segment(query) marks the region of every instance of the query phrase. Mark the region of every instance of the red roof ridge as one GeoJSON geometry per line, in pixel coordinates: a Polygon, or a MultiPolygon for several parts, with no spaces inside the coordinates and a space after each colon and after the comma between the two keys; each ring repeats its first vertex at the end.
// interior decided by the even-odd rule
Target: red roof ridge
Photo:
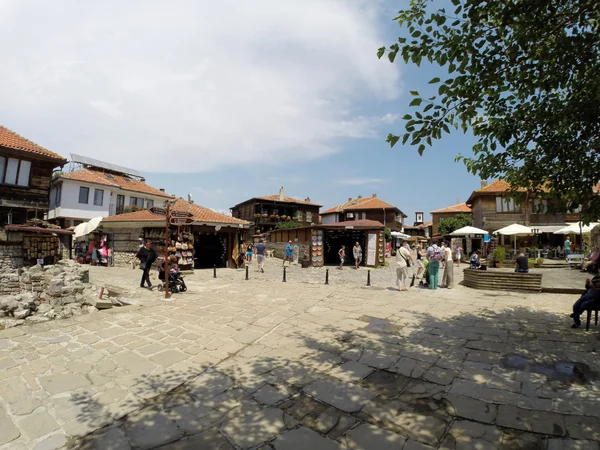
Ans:
{"type": "Polygon", "coordinates": [[[48,158],[65,163],[67,162],[67,159],[33,142],[25,138],[4,126],[0,125],[0,147],[3,147],[11,149],[39,155],[48,158]]]}

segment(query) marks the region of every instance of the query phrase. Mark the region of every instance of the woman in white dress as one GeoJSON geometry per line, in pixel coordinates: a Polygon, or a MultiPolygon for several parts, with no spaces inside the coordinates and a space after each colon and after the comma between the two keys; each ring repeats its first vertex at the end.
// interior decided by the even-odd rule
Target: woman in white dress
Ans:
{"type": "Polygon", "coordinates": [[[396,255],[396,263],[397,265],[396,270],[397,278],[396,283],[398,287],[399,291],[408,291],[407,285],[409,274],[408,270],[409,266],[413,264],[413,260],[411,255],[404,245],[397,248],[396,255]]]}

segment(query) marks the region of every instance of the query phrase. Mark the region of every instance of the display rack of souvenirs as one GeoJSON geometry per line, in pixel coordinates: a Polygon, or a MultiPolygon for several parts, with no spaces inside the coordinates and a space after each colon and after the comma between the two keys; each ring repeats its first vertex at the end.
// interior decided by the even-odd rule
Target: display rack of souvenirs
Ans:
{"type": "Polygon", "coordinates": [[[312,233],[311,258],[312,263],[314,267],[319,267],[324,265],[324,242],[323,230],[314,230],[313,228],[312,233]]]}
{"type": "Polygon", "coordinates": [[[25,236],[23,239],[23,246],[26,259],[33,260],[40,263],[42,259],[44,264],[51,264],[60,259],[61,254],[60,249],[60,242],[58,237],[54,236],[25,236]]]}

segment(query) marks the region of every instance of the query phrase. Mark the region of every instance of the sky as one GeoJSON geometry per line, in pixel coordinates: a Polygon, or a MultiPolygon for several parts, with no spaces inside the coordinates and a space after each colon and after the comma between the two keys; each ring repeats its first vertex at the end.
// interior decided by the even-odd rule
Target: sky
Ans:
{"type": "Polygon", "coordinates": [[[196,203],[222,212],[250,197],[277,194],[283,185],[286,195],[302,199],[308,197],[327,208],[347,201],[349,197],[376,195],[402,209],[411,224],[416,211],[428,212],[466,200],[479,183],[454,156],[471,154],[474,137],[457,132],[436,143],[421,158],[414,147],[397,145],[392,150],[385,141],[387,133],[402,133],[401,116],[410,111],[410,89],[427,93],[429,79],[445,74],[435,67],[404,65],[400,58],[393,64],[376,58],[377,48],[394,43],[401,30],[392,18],[409,0],[243,0],[174,0],[169,2],[150,0],[83,2],[79,0],[0,0],[0,50],[4,58],[0,79],[0,124],[65,157],[74,153],[141,170],[149,184],[185,198],[189,192],[196,203]]]}

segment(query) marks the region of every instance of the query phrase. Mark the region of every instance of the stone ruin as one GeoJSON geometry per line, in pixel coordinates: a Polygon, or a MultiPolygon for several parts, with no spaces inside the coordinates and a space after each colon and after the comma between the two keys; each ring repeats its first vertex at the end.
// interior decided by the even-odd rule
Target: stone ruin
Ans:
{"type": "MultiPolygon", "coordinates": [[[[0,273],[0,329],[10,328],[16,326],[29,323],[38,323],[63,318],[68,318],[79,315],[97,312],[99,307],[105,308],[113,306],[111,302],[107,305],[105,301],[98,300],[100,288],[89,283],[89,268],[68,259],[51,266],[42,267],[38,265],[28,268],[17,269],[10,271],[5,270],[0,273]]],[[[120,303],[115,300],[115,305],[120,303]]]]}

